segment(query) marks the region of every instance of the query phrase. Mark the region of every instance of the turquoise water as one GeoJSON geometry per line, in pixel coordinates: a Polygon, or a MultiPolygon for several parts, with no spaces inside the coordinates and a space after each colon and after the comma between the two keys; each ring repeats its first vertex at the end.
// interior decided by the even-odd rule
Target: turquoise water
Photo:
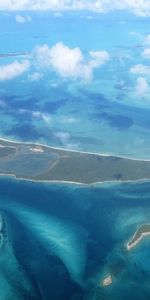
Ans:
{"type": "MultiPolygon", "coordinates": [[[[149,73],[134,73],[129,71],[138,64],[150,67],[149,59],[144,58],[142,54],[145,48],[149,48],[146,39],[149,34],[149,18],[142,18],[125,13],[118,13],[98,14],[83,12],[77,13],[73,12],[65,13],[60,16],[48,12],[42,13],[21,12],[22,17],[30,14],[32,20],[24,23],[15,22],[16,12],[6,13],[0,12],[0,22],[2,29],[0,33],[0,67],[12,64],[16,61],[21,63],[27,60],[30,64],[30,68],[21,75],[8,80],[1,78],[4,72],[0,71],[0,137],[19,141],[43,143],[57,147],[149,159],[150,142],[149,135],[150,124],[149,117],[150,113],[149,92],[149,73]],[[93,78],[87,82],[70,77],[65,78],[52,68],[43,68],[37,63],[35,48],[46,44],[50,49],[59,42],[71,49],[78,47],[82,53],[85,65],[89,63],[89,51],[107,51],[110,57],[109,61],[93,71],[93,78]]],[[[98,186],[56,185],[27,182],[1,177],[0,182],[0,212],[3,222],[0,234],[0,300],[14,299],[19,300],[119,300],[146,300],[150,298],[150,260],[149,255],[150,239],[146,239],[131,252],[126,251],[125,245],[140,225],[150,221],[150,183],[102,184],[98,186]],[[102,280],[111,273],[113,280],[113,284],[106,288],[101,286],[102,280]]],[[[23,153],[21,157],[25,162],[25,175],[29,171],[25,161],[33,163],[34,172],[39,172],[38,165],[36,159],[32,162],[30,157],[23,153]]],[[[20,158],[16,158],[14,168],[19,174],[20,158]]],[[[50,157],[46,156],[42,161],[44,167],[50,157]]]]}
{"type": "Polygon", "coordinates": [[[2,299],[69,299],[85,299],[89,300],[104,299],[137,299],[148,300],[150,296],[149,284],[150,268],[149,254],[150,238],[143,241],[136,248],[129,252],[126,251],[125,245],[140,224],[149,221],[150,214],[149,201],[150,183],[136,184],[103,184],[99,186],[89,187],[70,185],[53,185],[33,183],[0,178],[0,206],[2,218],[5,225],[3,231],[4,239],[0,251],[0,272],[1,284],[4,295],[2,299]],[[110,272],[113,277],[113,284],[109,287],[102,287],[101,282],[110,272]]]}
{"type": "Polygon", "coordinates": [[[74,149],[142,158],[149,158],[150,143],[149,138],[149,95],[136,95],[137,80],[142,77],[149,85],[149,76],[144,74],[133,74],[129,71],[134,65],[141,64],[149,66],[149,59],[142,58],[142,52],[149,46],[144,43],[148,32],[149,18],[141,18],[125,13],[110,13],[106,15],[102,15],[83,13],[64,13],[61,17],[57,17],[52,13],[31,13],[32,21],[21,24],[15,21],[15,13],[8,14],[0,13],[0,21],[3,25],[3,31],[0,35],[0,53],[5,54],[17,52],[19,56],[0,57],[0,65],[10,64],[16,60],[21,62],[27,59],[31,62],[30,70],[11,80],[0,81],[0,111],[1,125],[0,132],[1,136],[22,141],[36,141],[64,148],[74,149]],[[110,60],[100,68],[93,71],[93,80],[87,83],[80,80],[64,79],[52,69],[41,69],[35,61],[34,52],[35,48],[45,44],[50,48],[54,46],[59,42],[70,48],[79,47],[86,61],[89,51],[107,51],[110,56],[110,60]],[[30,77],[35,72],[42,76],[38,81],[31,81],[30,77]]]}

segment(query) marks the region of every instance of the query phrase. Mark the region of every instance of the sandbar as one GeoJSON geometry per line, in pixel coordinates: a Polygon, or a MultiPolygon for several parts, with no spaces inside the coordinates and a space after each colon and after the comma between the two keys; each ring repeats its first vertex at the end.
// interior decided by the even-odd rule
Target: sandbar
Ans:
{"type": "Polygon", "coordinates": [[[112,277],[110,274],[104,278],[101,285],[104,287],[110,286],[113,282],[112,277]]]}
{"type": "Polygon", "coordinates": [[[137,246],[144,238],[149,237],[150,237],[150,224],[144,224],[140,226],[136,231],[133,236],[131,240],[127,242],[126,247],[127,250],[129,251],[137,246]]]}

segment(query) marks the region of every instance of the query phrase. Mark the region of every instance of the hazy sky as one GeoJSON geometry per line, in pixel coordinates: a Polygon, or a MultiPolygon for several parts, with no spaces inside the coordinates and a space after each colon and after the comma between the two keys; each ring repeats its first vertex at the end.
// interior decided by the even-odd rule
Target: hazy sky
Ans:
{"type": "Polygon", "coordinates": [[[0,0],[0,10],[35,10],[54,10],[58,11],[65,10],[83,10],[94,11],[99,13],[103,13],[108,11],[119,10],[127,10],[137,15],[142,16],[149,16],[150,14],[150,1],[148,0],[4,0],[0,0]]]}

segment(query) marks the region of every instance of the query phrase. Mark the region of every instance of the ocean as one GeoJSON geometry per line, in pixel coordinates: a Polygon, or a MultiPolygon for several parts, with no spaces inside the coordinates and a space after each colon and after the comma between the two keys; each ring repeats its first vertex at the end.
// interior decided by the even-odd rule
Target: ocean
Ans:
{"type": "Polygon", "coordinates": [[[95,152],[149,159],[149,151],[150,147],[149,134],[150,123],[149,118],[149,102],[148,85],[149,79],[147,70],[130,72],[137,65],[149,66],[149,59],[144,58],[142,53],[148,46],[145,41],[148,35],[148,18],[142,18],[124,12],[120,13],[115,12],[104,15],[85,12],[67,12],[59,16],[49,12],[35,12],[28,13],[23,11],[22,16],[30,15],[33,21],[22,23],[16,22],[16,12],[6,13],[0,12],[0,21],[3,26],[3,30],[0,35],[0,65],[10,65],[15,61],[22,63],[28,60],[31,68],[19,76],[15,76],[10,80],[0,80],[0,117],[1,121],[0,136],[6,138],[21,141],[30,141],[39,142],[58,147],[95,152]],[[107,51],[110,59],[104,64],[93,70],[93,79],[87,82],[79,78],[65,78],[59,69],[43,67],[42,62],[36,61],[36,49],[44,46],[50,50],[59,43],[63,44],[63,49],[80,49],[80,54],[84,59],[84,63],[88,67],[89,53],[96,51],[107,51]]]}
{"type": "MultiPolygon", "coordinates": [[[[0,35],[0,67],[18,62],[30,61],[30,68],[19,76],[15,76],[11,79],[0,77],[0,137],[16,141],[43,143],[47,145],[68,149],[90,151],[96,153],[104,153],[142,159],[150,159],[150,141],[149,136],[150,122],[149,117],[150,109],[148,88],[149,80],[149,71],[139,71],[133,72],[134,66],[141,64],[150,66],[149,60],[141,56],[146,46],[146,38],[149,34],[149,18],[143,18],[124,12],[111,12],[106,15],[86,12],[65,12],[61,15],[48,12],[19,12],[24,18],[29,14],[28,22],[17,23],[15,12],[8,13],[0,12],[0,21],[2,28],[0,35]],[[43,68],[35,59],[37,47],[45,45],[46,49],[51,49],[59,43],[70,49],[78,48],[83,54],[85,66],[89,61],[89,53],[95,51],[107,51],[110,58],[108,62],[100,67],[93,70],[93,77],[91,81],[85,82],[79,79],[60,76],[60,70],[43,68]]],[[[0,233],[0,300],[102,300],[146,300],[150,298],[150,238],[143,240],[137,247],[130,251],[126,251],[126,244],[141,224],[150,222],[150,182],[120,183],[103,183],[98,185],[54,184],[30,182],[0,176],[0,211],[2,226],[0,233]],[[102,286],[103,279],[112,274],[112,284],[106,288],[102,286]]]]}
{"type": "Polygon", "coordinates": [[[36,299],[55,300],[64,299],[68,300],[75,299],[85,299],[89,300],[104,299],[128,299],[145,300],[150,298],[149,284],[150,264],[149,252],[150,238],[145,239],[135,248],[130,251],[126,251],[126,244],[140,225],[149,221],[150,213],[149,201],[150,187],[149,183],[100,184],[96,186],[86,186],[63,184],[49,184],[20,181],[10,178],[0,178],[0,211],[3,221],[3,232],[4,236],[0,250],[0,288],[3,294],[0,299],[36,299]],[[107,287],[102,286],[103,279],[110,273],[113,277],[113,284],[107,287]]]}

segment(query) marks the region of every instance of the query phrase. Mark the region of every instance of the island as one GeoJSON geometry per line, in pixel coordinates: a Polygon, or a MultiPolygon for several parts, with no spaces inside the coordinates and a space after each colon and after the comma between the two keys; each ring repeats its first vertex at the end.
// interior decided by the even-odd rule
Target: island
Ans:
{"type": "Polygon", "coordinates": [[[48,146],[39,144],[16,142],[0,139],[0,175],[11,175],[17,178],[35,181],[62,182],[69,182],[81,184],[90,184],[102,182],[119,181],[124,182],[128,181],[149,180],[150,178],[150,161],[134,159],[109,155],[95,154],[86,152],[55,148],[48,146]]]}
{"type": "Polygon", "coordinates": [[[129,251],[135,247],[146,237],[150,236],[150,224],[144,224],[140,226],[134,234],[132,238],[128,243],[127,241],[126,247],[128,251],[129,251]]]}
{"type": "Polygon", "coordinates": [[[104,278],[101,285],[103,286],[101,287],[106,287],[111,285],[113,282],[112,277],[113,276],[109,275],[108,276],[104,278]]]}

